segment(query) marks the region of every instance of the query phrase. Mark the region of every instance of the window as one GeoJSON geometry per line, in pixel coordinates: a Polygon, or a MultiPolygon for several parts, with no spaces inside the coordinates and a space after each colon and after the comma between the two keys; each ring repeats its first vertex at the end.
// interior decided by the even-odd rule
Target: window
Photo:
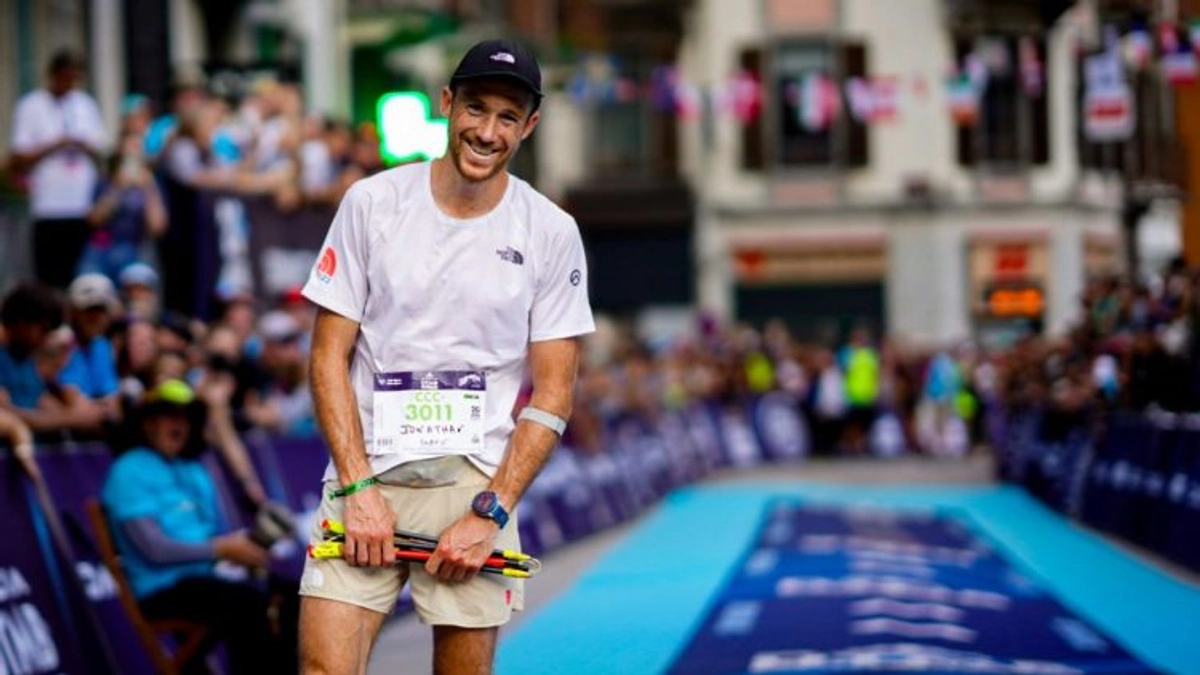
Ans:
{"type": "Polygon", "coordinates": [[[824,165],[833,161],[833,126],[824,119],[820,110],[810,110],[821,107],[819,86],[812,83],[834,79],[833,55],[828,45],[816,43],[782,46],[776,50],[772,79],[768,96],[775,103],[772,107],[778,136],[776,147],[778,164],[789,166],[824,165]]]}
{"type": "Polygon", "coordinates": [[[813,40],[781,42],[766,50],[758,48],[744,50],[739,60],[740,68],[761,83],[762,107],[759,117],[742,122],[742,166],[750,171],[769,167],[779,169],[840,166],[859,167],[868,163],[868,137],[866,124],[850,117],[846,101],[846,83],[852,78],[866,77],[866,50],[862,44],[813,40]],[[822,102],[822,96],[835,96],[842,101],[831,109],[837,112],[831,115],[822,102]]]}
{"type": "MultiPolygon", "coordinates": [[[[973,53],[987,69],[986,82],[979,103],[979,119],[975,125],[958,127],[958,162],[966,167],[981,164],[996,168],[1017,169],[1031,165],[1045,165],[1049,160],[1049,145],[1048,68],[1042,65],[1037,86],[1028,85],[1024,82],[1018,55],[1020,38],[1013,35],[989,35],[976,37],[964,37],[956,40],[956,63],[962,68],[973,53]]],[[[1045,64],[1045,42],[1036,37],[1033,44],[1040,61],[1045,64]]]]}

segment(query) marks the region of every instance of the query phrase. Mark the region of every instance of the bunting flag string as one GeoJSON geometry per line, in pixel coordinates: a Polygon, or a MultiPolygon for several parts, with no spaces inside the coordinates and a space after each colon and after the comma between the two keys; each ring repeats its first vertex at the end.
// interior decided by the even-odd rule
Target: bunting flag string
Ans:
{"type": "MultiPolygon", "coordinates": [[[[928,80],[920,73],[838,78],[815,70],[778,83],[775,95],[756,70],[735,68],[723,81],[701,85],[687,79],[676,64],[664,64],[648,69],[640,79],[611,53],[582,54],[566,82],[565,91],[578,106],[598,106],[647,102],[656,113],[673,115],[686,122],[716,115],[733,118],[740,125],[751,125],[761,119],[766,104],[778,94],[799,127],[815,132],[832,128],[843,115],[859,124],[878,124],[896,120],[902,115],[901,103],[908,94],[922,101],[928,94],[928,80]]],[[[1165,81],[1176,88],[1200,83],[1200,16],[1186,20],[1135,24],[1122,33],[1114,24],[1090,26],[1081,18],[1072,24],[1077,45],[1082,51],[1088,30],[1100,37],[1103,58],[1080,51],[1076,54],[1086,68],[1088,62],[1102,62],[1106,78],[1114,71],[1138,72],[1155,66],[1165,81]]],[[[993,80],[1015,78],[1022,93],[1031,100],[1047,95],[1047,58],[1044,46],[1031,34],[1012,42],[999,39],[983,39],[942,79],[947,111],[957,126],[972,126],[980,121],[983,100],[993,80]]],[[[1120,85],[1102,87],[1089,98],[1099,119],[1108,117],[1108,122],[1098,122],[1099,136],[1122,135],[1128,124],[1126,86],[1120,85]]]]}

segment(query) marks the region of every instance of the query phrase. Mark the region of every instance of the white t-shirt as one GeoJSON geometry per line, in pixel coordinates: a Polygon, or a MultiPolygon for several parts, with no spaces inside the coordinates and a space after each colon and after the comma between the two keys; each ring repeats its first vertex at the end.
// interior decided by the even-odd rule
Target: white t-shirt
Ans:
{"type": "MultiPolygon", "coordinates": [[[[514,426],[512,410],[521,385],[530,342],[575,337],[595,330],[588,298],[586,259],[576,221],[518,177],[510,176],[506,194],[490,214],[467,220],[451,218],[437,207],[432,194],[429,162],[397,167],[356,182],[343,199],[303,293],[313,302],[361,324],[350,371],[372,469],[378,474],[405,460],[376,450],[373,441],[373,411],[374,375],[381,373],[437,371],[484,371],[486,380],[483,452],[469,455],[472,462],[491,476],[499,464],[514,426]]],[[[325,479],[337,476],[331,463],[325,479]]]]}
{"type": "MultiPolygon", "coordinates": [[[[74,89],[58,99],[43,88],[27,94],[18,101],[15,112],[11,146],[14,151],[24,153],[66,137],[78,140],[94,150],[102,150],[106,142],[106,132],[98,106],[89,94],[74,89]]],[[[30,210],[33,218],[82,218],[90,209],[98,174],[91,157],[81,150],[59,150],[43,158],[33,169],[30,179],[30,210]]]]}

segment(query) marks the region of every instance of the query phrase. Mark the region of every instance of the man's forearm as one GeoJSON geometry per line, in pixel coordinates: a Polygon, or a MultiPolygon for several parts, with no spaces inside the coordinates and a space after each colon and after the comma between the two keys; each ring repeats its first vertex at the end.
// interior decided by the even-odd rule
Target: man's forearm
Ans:
{"type": "Polygon", "coordinates": [[[357,408],[357,400],[351,384],[347,361],[334,354],[322,354],[313,359],[312,388],[316,417],[342,484],[346,485],[371,476],[372,472],[366,453],[361,424],[357,408]]]}
{"type": "MultiPolygon", "coordinates": [[[[519,420],[511,438],[506,453],[488,488],[496,492],[505,508],[511,512],[544,466],[560,441],[559,435],[551,429],[539,423],[528,420],[519,420]]],[[[535,395],[530,402],[531,406],[564,419],[569,419],[571,407],[570,397],[562,395],[541,397],[535,395]]]]}

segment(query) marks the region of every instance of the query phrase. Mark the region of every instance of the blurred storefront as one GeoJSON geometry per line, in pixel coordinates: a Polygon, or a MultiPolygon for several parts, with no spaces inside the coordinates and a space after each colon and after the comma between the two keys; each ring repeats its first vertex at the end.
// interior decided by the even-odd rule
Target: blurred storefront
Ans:
{"type": "MultiPolygon", "coordinates": [[[[698,222],[700,303],[731,317],[755,319],[765,314],[796,318],[797,324],[867,325],[910,343],[941,344],[973,336],[997,344],[1025,331],[1061,332],[1077,317],[1079,294],[1088,278],[1121,272],[1129,264],[1130,194],[1147,204],[1179,199],[1183,150],[1174,132],[1174,90],[1157,67],[1132,74],[1131,97],[1142,113],[1126,136],[1099,139],[1089,134],[1084,112],[1087,57],[1100,50],[1089,33],[1118,18],[1116,3],[1054,1],[928,0],[882,3],[865,0],[762,0],[737,13],[718,0],[708,0],[690,11],[680,61],[688,80],[722,93],[709,118],[684,130],[687,171],[701,199],[698,222]],[[749,82],[759,99],[738,102],[738,82],[749,82]]],[[[1148,20],[1161,9],[1145,2],[1148,20]]]]}

